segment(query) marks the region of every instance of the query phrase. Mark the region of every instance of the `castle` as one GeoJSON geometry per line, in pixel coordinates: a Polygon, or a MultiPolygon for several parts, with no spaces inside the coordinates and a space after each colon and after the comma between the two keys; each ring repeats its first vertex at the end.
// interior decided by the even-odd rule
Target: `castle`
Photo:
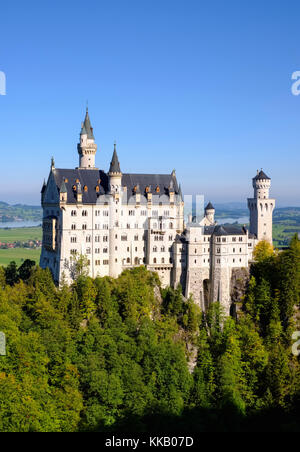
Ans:
{"type": "Polygon", "coordinates": [[[183,195],[174,170],[169,174],[144,174],[122,173],[115,145],[108,173],[95,167],[96,145],[88,109],[80,133],[80,141],[77,147],[79,156],[79,167],[74,169],[57,169],[53,157],[48,181],[42,186],[41,199],[43,211],[43,243],[40,264],[42,268],[49,268],[57,285],[63,277],[69,282],[73,280],[75,256],[86,255],[88,263],[90,277],[103,276],[116,277],[125,269],[143,265],[149,270],[157,272],[163,285],[177,287],[180,282],[185,297],[191,295],[204,311],[210,302],[219,301],[229,313],[231,305],[231,281],[233,273],[239,269],[248,268],[256,243],[264,239],[272,243],[272,216],[276,201],[269,198],[270,178],[261,170],[253,179],[254,197],[247,200],[250,213],[250,231],[246,227],[218,225],[214,220],[215,210],[211,202],[206,206],[203,218],[199,221],[191,216],[185,224],[183,195]]]}

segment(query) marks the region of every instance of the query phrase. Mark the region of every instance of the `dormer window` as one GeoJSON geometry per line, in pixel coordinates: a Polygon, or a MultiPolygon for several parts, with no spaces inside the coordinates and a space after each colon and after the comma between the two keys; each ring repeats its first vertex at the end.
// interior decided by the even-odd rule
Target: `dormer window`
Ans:
{"type": "Polygon", "coordinates": [[[159,193],[160,191],[160,189],[158,185],[156,188],[156,192],[159,193]]]}
{"type": "Polygon", "coordinates": [[[83,188],[85,193],[86,191],[87,193],[88,189],[87,184],[86,186],[85,184],[83,188]]]}

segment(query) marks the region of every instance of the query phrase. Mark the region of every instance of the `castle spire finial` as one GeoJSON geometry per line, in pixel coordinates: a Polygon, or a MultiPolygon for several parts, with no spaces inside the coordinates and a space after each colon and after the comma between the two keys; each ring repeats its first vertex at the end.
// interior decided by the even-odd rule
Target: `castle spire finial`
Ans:
{"type": "Polygon", "coordinates": [[[112,158],[109,171],[111,173],[121,173],[120,166],[117,154],[116,147],[116,142],[114,142],[114,149],[112,158]]]}

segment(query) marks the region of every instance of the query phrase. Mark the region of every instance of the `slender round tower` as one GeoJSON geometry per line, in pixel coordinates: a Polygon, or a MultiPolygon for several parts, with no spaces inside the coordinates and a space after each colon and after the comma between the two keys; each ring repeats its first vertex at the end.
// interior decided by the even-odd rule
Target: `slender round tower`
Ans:
{"type": "Polygon", "coordinates": [[[254,190],[254,197],[248,199],[248,207],[250,211],[250,233],[255,235],[258,240],[268,240],[272,245],[272,223],[273,213],[275,206],[275,199],[268,198],[271,184],[271,179],[262,171],[257,171],[257,175],[252,179],[252,183],[254,190]]]}
{"type": "Polygon", "coordinates": [[[122,174],[116,150],[116,144],[114,144],[114,149],[109,171],[108,173],[109,181],[110,205],[110,214],[109,237],[109,273],[111,277],[118,277],[122,270],[122,259],[120,255],[120,251],[121,230],[120,225],[121,219],[122,187],[122,174]]]}

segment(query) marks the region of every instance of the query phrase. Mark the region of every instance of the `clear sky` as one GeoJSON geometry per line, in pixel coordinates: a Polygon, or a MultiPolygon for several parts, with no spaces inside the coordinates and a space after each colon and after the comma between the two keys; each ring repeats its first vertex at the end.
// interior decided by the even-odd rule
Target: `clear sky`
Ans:
{"type": "Polygon", "coordinates": [[[115,139],[122,172],[153,172],[170,173],[174,167],[185,194],[199,193],[214,202],[243,201],[252,194],[251,179],[261,167],[272,179],[272,193],[278,200],[278,205],[300,205],[300,98],[291,94],[292,73],[300,69],[300,1],[217,0],[213,1],[191,0],[88,0],[12,1],[0,5],[0,70],[6,74],[6,96],[0,96],[0,201],[39,204],[42,181],[48,176],[51,156],[55,157],[56,167],[72,168],[78,165],[77,144],[87,101],[98,148],[97,167],[108,170],[115,139]]]}

